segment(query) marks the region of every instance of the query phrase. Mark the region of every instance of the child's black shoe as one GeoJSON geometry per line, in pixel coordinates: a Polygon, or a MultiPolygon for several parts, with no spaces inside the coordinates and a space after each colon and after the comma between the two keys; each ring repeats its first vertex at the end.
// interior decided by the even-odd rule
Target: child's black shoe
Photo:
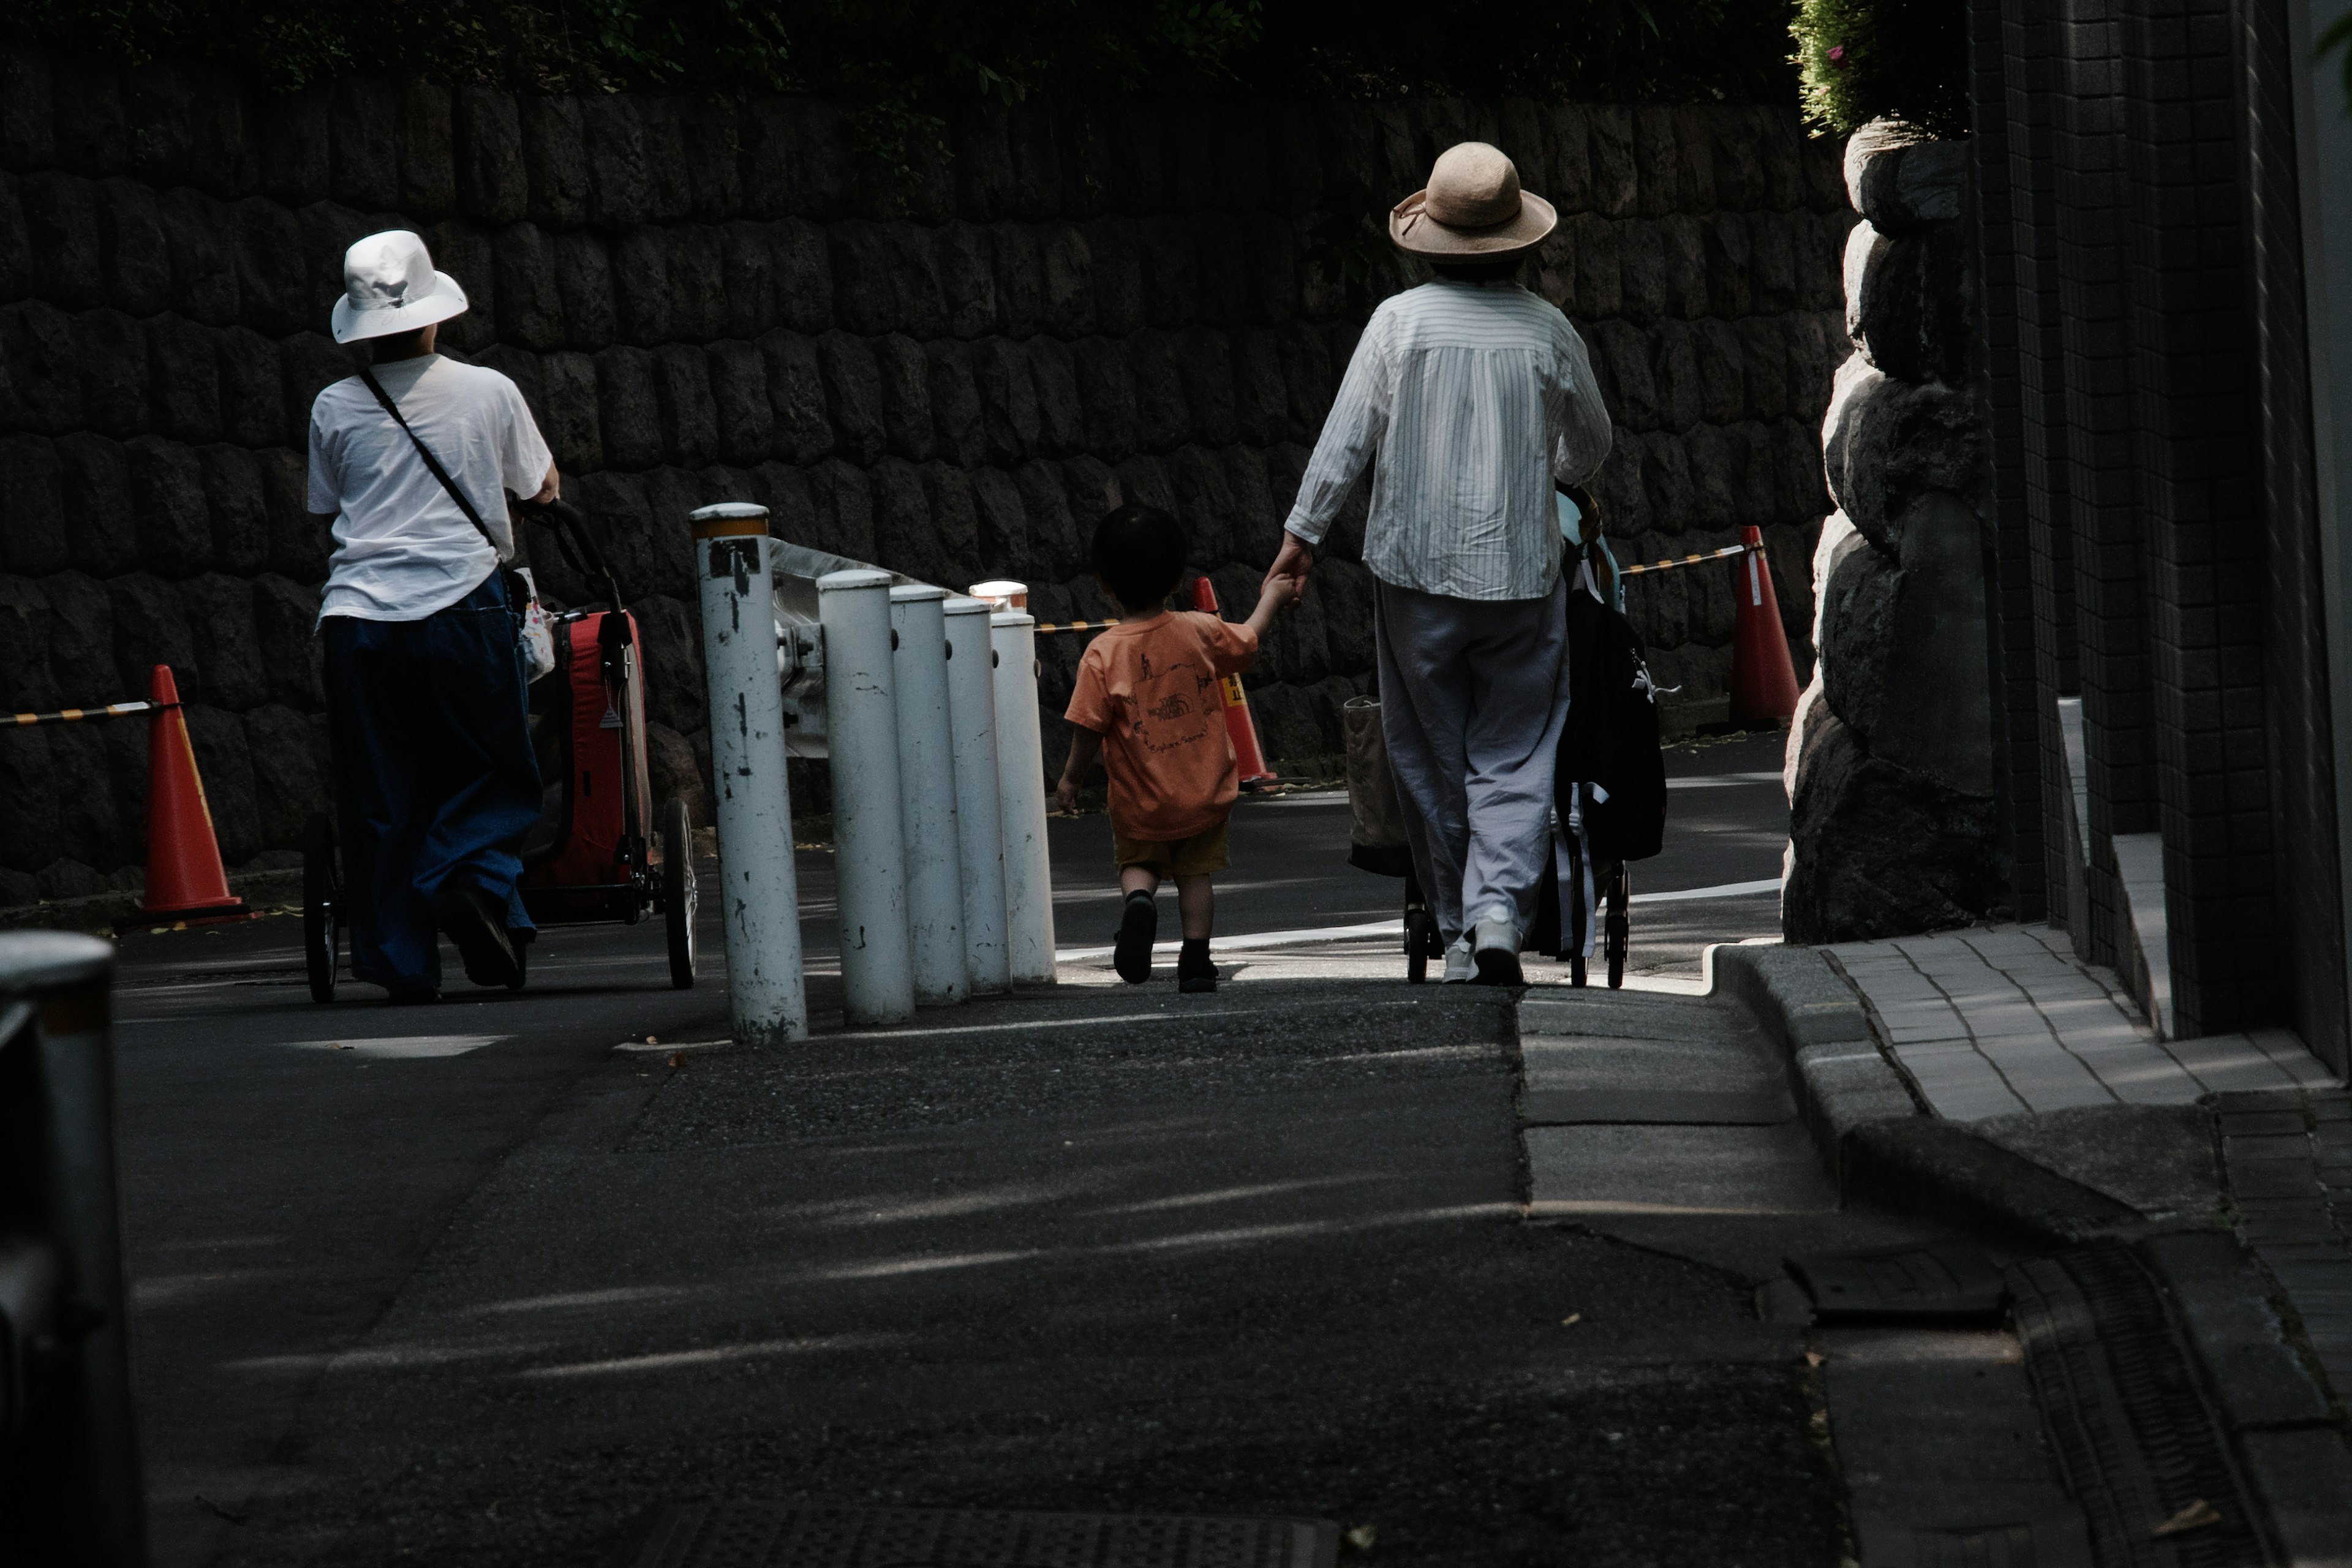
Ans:
{"type": "Polygon", "coordinates": [[[1180,993],[1214,993],[1217,984],[1217,971],[1210,957],[1208,939],[1186,939],[1181,942],[1178,969],[1180,993]]]}
{"type": "Polygon", "coordinates": [[[1134,984],[1149,981],[1157,928],[1157,900],[1151,892],[1139,889],[1128,893],[1114,950],[1114,968],[1123,980],[1134,984]]]}

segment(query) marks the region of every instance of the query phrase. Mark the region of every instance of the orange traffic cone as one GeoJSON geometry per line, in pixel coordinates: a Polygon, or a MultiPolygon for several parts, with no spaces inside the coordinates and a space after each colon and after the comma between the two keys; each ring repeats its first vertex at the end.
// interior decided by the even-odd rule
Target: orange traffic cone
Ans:
{"type": "Polygon", "coordinates": [[[1750,525],[1742,529],[1742,542],[1749,548],[1735,565],[1737,614],[1729,697],[1729,718],[1735,725],[1756,726],[1787,722],[1794,713],[1800,694],[1769,569],[1762,559],[1760,529],[1750,525]]]}
{"type": "Polygon", "coordinates": [[[142,922],[243,918],[250,913],[241,900],[230,893],[174,679],[168,665],[154,665],[151,679],[151,701],[154,704],[150,749],[148,861],[142,922]]]}
{"type": "MultiPolygon", "coordinates": [[[[1239,677],[1228,674],[1221,682],[1224,705],[1224,714],[1239,774],[1239,787],[1245,791],[1262,788],[1276,782],[1276,775],[1267,767],[1239,677]]],[[[1218,602],[1209,579],[1204,575],[1194,578],[1192,599],[1194,611],[1218,614],[1218,602]]]]}

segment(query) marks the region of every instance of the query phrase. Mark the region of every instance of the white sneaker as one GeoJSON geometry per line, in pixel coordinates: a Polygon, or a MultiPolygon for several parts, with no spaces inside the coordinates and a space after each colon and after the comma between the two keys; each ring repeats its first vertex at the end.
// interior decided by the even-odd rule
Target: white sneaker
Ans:
{"type": "Polygon", "coordinates": [[[1476,921],[1472,935],[1474,973],[1472,984],[1517,986],[1526,984],[1518,957],[1519,933],[1510,910],[1499,905],[1488,909],[1476,921]]]}
{"type": "Polygon", "coordinates": [[[1511,910],[1502,905],[1491,907],[1476,919],[1471,931],[1465,935],[1474,952],[1497,949],[1516,955],[1519,948],[1519,933],[1511,910]]]}
{"type": "Polygon", "coordinates": [[[1475,971],[1470,936],[1466,933],[1446,948],[1443,984],[1466,984],[1473,976],[1475,971]]]}

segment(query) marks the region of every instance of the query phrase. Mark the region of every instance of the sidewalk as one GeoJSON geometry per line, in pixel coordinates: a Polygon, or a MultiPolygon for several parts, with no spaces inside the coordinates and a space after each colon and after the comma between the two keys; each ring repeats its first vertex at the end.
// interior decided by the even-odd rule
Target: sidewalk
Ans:
{"type": "Polygon", "coordinates": [[[2201,1409],[2232,1456],[2200,1484],[2213,1492],[2229,1468],[2242,1476],[2274,1563],[2337,1563],[2352,1509],[2352,1453],[2346,1450],[2346,1405],[2352,1397],[2352,1096],[2291,1031],[2266,1029],[2186,1040],[2161,1040],[2112,973],[2075,958],[2064,931],[2038,924],[1799,949],[1760,944],[1711,950],[1710,981],[1746,1002],[1779,1044],[1800,1106],[1844,1194],[1966,1223],[2021,1241],[2045,1255],[2010,1272],[2016,1321],[2051,1430],[2078,1439],[2062,1457],[2075,1495],[2110,1501],[2109,1539],[2158,1503],[2158,1452],[2201,1409]],[[2167,1332],[2184,1348],[2189,1403],[2135,1409],[2127,1370],[2160,1363],[2167,1332]]]}

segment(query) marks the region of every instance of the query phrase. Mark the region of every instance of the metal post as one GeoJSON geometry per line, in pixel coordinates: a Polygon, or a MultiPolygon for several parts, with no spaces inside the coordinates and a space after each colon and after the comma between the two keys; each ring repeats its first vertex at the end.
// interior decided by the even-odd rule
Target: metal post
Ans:
{"type": "Polygon", "coordinates": [[[977,597],[951,597],[942,607],[950,655],[947,669],[963,903],[963,935],[970,985],[974,994],[999,994],[1012,988],[1007,944],[1003,845],[989,605],[977,597]]]}
{"type": "Polygon", "coordinates": [[[1051,984],[1055,978],[1053,896],[1041,738],[1037,705],[1034,618],[1024,610],[998,612],[990,618],[996,662],[994,673],[1010,973],[1015,983],[1051,984]]]}
{"type": "Polygon", "coordinates": [[[691,513],[700,595],[720,858],[719,890],[724,928],[732,1037],[737,1042],[768,1046],[806,1038],[807,1019],[772,581],[773,549],[766,508],[748,503],[721,503],[691,513]]]}
{"type": "Polygon", "coordinates": [[[901,584],[889,593],[901,799],[913,992],[919,1005],[965,1002],[971,993],[963,943],[961,874],[949,696],[949,658],[942,606],[946,591],[928,584],[901,584]]]}
{"type": "Polygon", "coordinates": [[[146,1507],[133,1412],[129,1323],[121,1249],[110,1012],[111,944],[61,931],[0,935],[0,1123],[11,1131],[0,1142],[0,1511],[9,1561],[133,1568],[147,1562],[146,1507]]]}
{"type": "Polygon", "coordinates": [[[825,635],[825,680],[842,967],[847,1018],[854,1026],[895,1023],[912,1017],[914,1006],[890,617],[890,574],[878,569],[833,572],[817,579],[820,619],[825,635]]]}

